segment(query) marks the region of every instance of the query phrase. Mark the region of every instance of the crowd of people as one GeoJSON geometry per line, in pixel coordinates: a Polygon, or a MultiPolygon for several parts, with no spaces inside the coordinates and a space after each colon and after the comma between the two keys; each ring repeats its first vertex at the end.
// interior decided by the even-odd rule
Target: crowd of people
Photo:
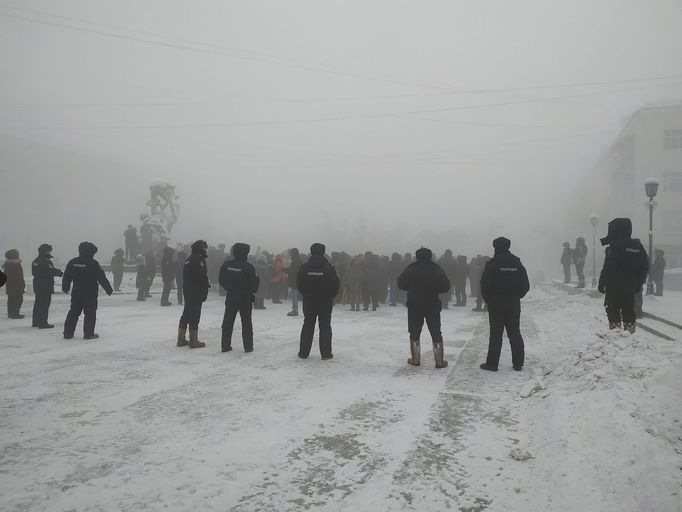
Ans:
{"type": "MultiPolygon", "coordinates": [[[[394,253],[391,257],[376,255],[369,251],[353,256],[344,252],[334,252],[327,257],[325,245],[315,242],[306,256],[295,247],[277,255],[259,249],[251,256],[249,244],[235,243],[227,255],[224,244],[212,248],[202,239],[176,250],[166,246],[159,247],[162,285],[161,306],[170,306],[170,291],[177,288],[177,302],[184,306],[178,328],[177,347],[205,348],[198,335],[202,307],[212,286],[226,299],[222,327],[221,350],[231,352],[233,327],[237,315],[241,317],[243,346],[246,353],[254,350],[252,309],[265,309],[265,299],[277,304],[287,297],[291,303],[290,316],[298,316],[302,300],[304,320],[301,331],[298,357],[305,359],[310,355],[316,324],[319,329],[320,354],[324,360],[333,358],[331,320],[334,304],[350,305],[350,311],[376,311],[382,304],[406,306],[411,355],[408,364],[420,366],[420,336],[425,321],[431,335],[436,368],[445,368],[440,313],[454,300],[453,307],[465,307],[467,302],[466,284],[469,279],[471,295],[477,300],[473,311],[488,311],[490,326],[489,351],[482,370],[497,371],[504,330],[510,339],[514,370],[521,370],[524,363],[524,343],[520,330],[520,301],[530,289],[526,270],[520,260],[510,252],[511,242],[502,236],[493,241],[493,258],[478,255],[469,262],[465,255],[455,256],[449,249],[436,261],[431,250],[421,247],[414,255],[394,253]]],[[[83,328],[85,340],[99,338],[95,331],[98,292],[100,287],[109,295],[120,289],[126,264],[134,257],[137,264],[137,301],[146,301],[157,272],[156,254],[150,250],[144,256],[129,246],[126,237],[126,250],[117,249],[111,261],[114,287],[95,258],[97,247],[89,242],[81,242],[78,256],[69,261],[63,272],[52,264],[51,245],[42,243],[32,264],[33,286],[35,297],[32,320],[35,328],[49,329],[48,315],[56,277],[62,277],[62,292],[71,294],[71,306],[64,323],[64,339],[72,339],[80,314],[84,316],[83,328]]],[[[607,246],[598,288],[605,296],[605,306],[610,328],[635,329],[635,295],[641,291],[649,270],[648,256],[639,240],[633,239],[630,219],[620,218],[609,222],[607,236],[600,241],[607,246]]],[[[5,253],[4,272],[0,272],[0,287],[6,283],[8,318],[23,319],[20,310],[25,289],[24,274],[18,250],[12,249],[5,253]]],[[[573,250],[566,242],[564,253],[576,265],[580,286],[584,286],[583,267],[587,251],[583,238],[579,238],[573,250]]],[[[652,269],[665,266],[661,251],[652,269]]]]}

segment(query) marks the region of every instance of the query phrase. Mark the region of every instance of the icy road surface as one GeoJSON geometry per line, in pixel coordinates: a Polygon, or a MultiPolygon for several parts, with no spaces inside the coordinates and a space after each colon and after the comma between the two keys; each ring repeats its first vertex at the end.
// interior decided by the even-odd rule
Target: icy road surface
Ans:
{"type": "Polygon", "coordinates": [[[333,310],[334,360],[322,362],[316,347],[306,362],[296,358],[301,318],[286,318],[287,306],[267,304],[267,311],[254,311],[255,353],[243,354],[238,321],[231,354],[220,354],[219,341],[223,304],[213,293],[205,305],[199,336],[208,346],[198,351],[174,347],[180,307],[160,308],[158,297],[138,305],[129,283],[127,293],[100,297],[97,341],[83,341],[80,329],[73,341],[60,338],[68,297],[55,294],[50,319],[58,325],[52,332],[30,328],[31,296],[24,303],[25,321],[0,319],[2,389],[0,393],[0,511],[14,511],[362,511],[681,511],[682,471],[682,341],[667,342],[641,331],[634,336],[606,333],[601,301],[582,295],[570,295],[549,285],[533,290],[524,301],[522,327],[528,351],[525,371],[513,373],[506,341],[498,374],[479,371],[487,346],[487,316],[461,307],[442,312],[448,369],[435,371],[427,334],[422,336],[422,367],[409,367],[405,308],[382,306],[378,312],[352,312],[342,305],[333,310]]]}

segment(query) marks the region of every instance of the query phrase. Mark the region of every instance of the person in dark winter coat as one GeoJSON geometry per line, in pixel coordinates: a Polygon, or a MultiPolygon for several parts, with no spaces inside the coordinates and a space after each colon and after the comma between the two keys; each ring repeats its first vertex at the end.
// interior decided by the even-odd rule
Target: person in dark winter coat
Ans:
{"type": "Polygon", "coordinates": [[[646,280],[649,269],[647,253],[639,240],[631,238],[632,230],[632,224],[630,218],[614,218],[608,225],[607,236],[601,239],[602,245],[608,245],[605,251],[605,258],[598,285],[599,292],[605,294],[605,305],[610,329],[618,329],[623,321],[623,328],[633,333],[635,332],[635,294],[641,291],[646,280]]]}
{"type": "Polygon", "coordinates": [[[171,306],[172,304],[169,300],[170,293],[175,282],[176,268],[174,257],[174,249],[166,246],[163,251],[163,255],[161,261],[161,273],[163,284],[163,289],[161,297],[161,306],[171,306]]]}
{"type": "Polygon", "coordinates": [[[666,262],[664,256],[664,251],[660,249],[655,249],[654,252],[655,257],[653,262],[651,266],[651,278],[655,285],[655,296],[663,296],[663,285],[664,271],[666,266],[666,262]]]}
{"type": "Polygon", "coordinates": [[[125,243],[125,257],[128,262],[132,262],[137,257],[139,249],[138,248],[138,237],[137,230],[132,225],[128,225],[128,227],[124,233],[125,243]]]}
{"type": "Polygon", "coordinates": [[[304,321],[301,332],[298,357],[304,359],[309,356],[312,346],[316,321],[319,326],[319,346],[322,360],[327,360],[333,358],[332,347],[332,336],[331,319],[334,300],[339,291],[340,282],[335,269],[324,256],[327,247],[320,243],[314,243],[310,249],[310,256],[307,262],[301,265],[297,277],[297,288],[303,298],[303,305],[304,321]]]}
{"type": "Polygon", "coordinates": [[[244,351],[248,353],[253,352],[253,340],[252,309],[256,293],[259,287],[260,281],[253,265],[247,261],[250,245],[243,243],[235,243],[232,248],[233,259],[224,262],[220,268],[219,277],[220,284],[226,291],[225,311],[222,326],[222,339],[221,344],[222,352],[228,352],[232,350],[231,343],[233,328],[237,313],[239,313],[242,326],[242,338],[244,351]]]}
{"type": "Polygon", "coordinates": [[[208,278],[206,262],[208,245],[204,240],[198,240],[191,245],[191,256],[185,260],[183,267],[183,285],[184,307],[179,323],[177,347],[204,348],[206,344],[198,340],[198,328],[201,316],[202,304],[206,301],[210,286],[208,278]],[[189,342],[184,338],[189,327],[190,341],[189,342]]]}
{"type": "Polygon", "coordinates": [[[54,292],[54,278],[63,276],[63,272],[59,269],[54,268],[51,252],[53,247],[48,244],[42,244],[38,249],[38,257],[34,260],[32,264],[33,286],[35,298],[33,309],[32,323],[34,328],[47,329],[55,327],[48,322],[48,318],[52,295],[54,292]]]}
{"type": "Polygon", "coordinates": [[[110,263],[113,276],[113,287],[116,292],[120,291],[120,287],[122,282],[123,277],[125,260],[124,253],[123,249],[120,248],[115,251],[110,263]]]}
{"type": "Polygon", "coordinates": [[[287,282],[289,289],[292,306],[292,310],[286,316],[298,316],[298,310],[299,292],[296,285],[297,276],[301,266],[301,260],[299,252],[297,248],[293,248],[289,250],[289,255],[291,259],[290,266],[283,271],[287,274],[287,282]]]}
{"type": "Polygon", "coordinates": [[[525,357],[524,343],[520,330],[520,316],[521,310],[520,301],[528,292],[530,288],[527,272],[520,259],[510,252],[511,242],[502,236],[493,241],[495,256],[486,263],[481,280],[481,293],[488,306],[489,312],[490,334],[488,352],[486,362],[480,365],[480,369],[497,372],[502,345],[502,339],[505,328],[509,338],[512,354],[512,362],[514,370],[519,371],[523,368],[525,357]]]}
{"type": "Polygon", "coordinates": [[[573,262],[576,268],[576,273],[578,277],[578,288],[585,288],[585,282],[584,267],[588,251],[585,241],[584,237],[579,237],[576,241],[575,247],[573,250],[573,262]]]}
{"type": "Polygon", "coordinates": [[[379,257],[370,251],[366,251],[364,255],[363,264],[362,290],[363,294],[363,310],[368,311],[370,303],[372,306],[372,311],[377,311],[379,301],[381,294],[382,281],[381,272],[379,266],[379,257]]]}
{"type": "Polygon", "coordinates": [[[351,311],[360,311],[360,306],[363,301],[362,288],[363,266],[363,256],[359,254],[353,258],[346,274],[345,285],[345,291],[347,303],[351,304],[351,311]]]}
{"type": "Polygon", "coordinates": [[[399,253],[395,252],[392,255],[389,265],[389,277],[390,281],[389,285],[390,293],[390,306],[396,306],[400,299],[400,291],[397,285],[397,279],[403,269],[403,261],[402,257],[399,253]]]}
{"type": "Polygon", "coordinates": [[[476,307],[471,310],[474,311],[482,311],[482,298],[480,290],[480,282],[483,269],[483,261],[482,255],[478,255],[472,259],[469,267],[470,271],[469,280],[470,280],[471,296],[476,299],[476,307]]]}
{"type": "Polygon", "coordinates": [[[20,312],[21,306],[23,302],[23,297],[25,290],[25,284],[23,268],[21,262],[19,251],[15,249],[11,249],[5,252],[6,262],[2,265],[6,274],[6,287],[8,319],[22,319],[25,317],[20,312]]]}
{"type": "Polygon", "coordinates": [[[436,368],[445,368],[448,363],[444,358],[444,353],[440,314],[442,306],[438,296],[449,291],[451,284],[445,272],[439,265],[432,261],[432,250],[425,248],[420,248],[415,253],[416,261],[408,266],[398,278],[397,283],[400,289],[407,292],[408,324],[408,330],[410,337],[410,345],[411,357],[407,362],[412,365],[420,366],[420,336],[425,319],[432,338],[434,357],[436,368]]]}
{"type": "Polygon", "coordinates": [[[177,301],[179,305],[183,305],[183,272],[184,264],[187,258],[187,254],[182,250],[177,253],[177,257],[175,263],[175,270],[177,293],[177,301]]]}
{"type": "Polygon", "coordinates": [[[454,284],[456,300],[456,306],[461,307],[465,307],[467,302],[466,285],[467,278],[470,272],[468,263],[467,262],[467,257],[459,254],[456,259],[456,270],[454,284]]]}
{"type": "Polygon", "coordinates": [[[573,259],[573,251],[570,247],[570,242],[563,242],[563,250],[561,255],[560,262],[563,267],[564,273],[564,283],[571,283],[571,266],[573,259]]]}
{"type": "Polygon", "coordinates": [[[84,312],[84,339],[95,339],[99,337],[94,331],[95,330],[98,293],[100,285],[108,296],[112,295],[113,290],[103,270],[94,258],[98,248],[93,244],[86,241],[79,245],[79,256],[69,261],[65,269],[62,281],[62,289],[63,293],[69,293],[73,285],[71,293],[71,305],[65,321],[63,334],[65,339],[72,339],[80,314],[84,312]]]}
{"type": "MultiPolygon", "coordinates": [[[[457,262],[453,257],[453,250],[447,249],[442,257],[438,260],[438,264],[443,270],[451,283],[456,283],[458,270],[457,262]]],[[[440,298],[443,309],[449,309],[449,303],[452,298],[452,288],[448,292],[441,294],[440,298]]],[[[457,299],[457,305],[459,305],[459,299],[457,299]]]]}
{"type": "Polygon", "coordinates": [[[145,259],[143,255],[138,255],[136,259],[136,287],[138,290],[137,301],[146,301],[148,282],[149,284],[148,273],[145,263],[145,259]]]}
{"type": "Polygon", "coordinates": [[[148,251],[145,256],[145,267],[147,271],[147,279],[148,281],[146,289],[146,293],[145,298],[151,298],[152,296],[150,292],[152,285],[156,275],[156,263],[155,258],[153,252],[148,251]]]}
{"type": "Polygon", "coordinates": [[[255,298],[254,309],[262,310],[266,309],[264,302],[267,297],[269,292],[270,266],[268,265],[266,255],[261,254],[254,265],[255,270],[259,278],[260,284],[256,293],[255,298]]]}

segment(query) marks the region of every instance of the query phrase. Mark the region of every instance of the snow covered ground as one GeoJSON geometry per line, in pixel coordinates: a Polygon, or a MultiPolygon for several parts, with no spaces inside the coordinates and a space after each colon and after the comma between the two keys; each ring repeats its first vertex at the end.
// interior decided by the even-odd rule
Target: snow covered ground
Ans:
{"type": "Polygon", "coordinates": [[[50,318],[58,325],[53,332],[30,328],[31,297],[26,298],[23,321],[0,319],[2,390],[0,394],[0,511],[136,511],[140,510],[293,511],[305,510],[346,511],[682,511],[682,378],[682,341],[664,341],[648,333],[608,333],[601,301],[582,294],[570,295],[550,284],[535,288],[524,301],[522,326],[527,346],[527,365],[522,373],[512,371],[508,344],[504,349],[499,373],[478,370],[487,349],[487,317],[466,307],[442,312],[448,369],[435,371],[427,336],[423,336],[422,367],[407,367],[406,311],[401,307],[354,313],[338,306],[334,312],[334,360],[322,362],[316,350],[306,362],[296,357],[301,318],[286,318],[287,305],[268,305],[267,311],[255,311],[255,353],[243,354],[238,327],[230,354],[219,353],[222,301],[213,294],[204,308],[200,337],[209,345],[200,351],[174,347],[179,307],[159,308],[158,297],[138,305],[129,280],[126,293],[100,299],[98,341],[62,340],[61,333],[68,297],[56,294],[50,318]]]}

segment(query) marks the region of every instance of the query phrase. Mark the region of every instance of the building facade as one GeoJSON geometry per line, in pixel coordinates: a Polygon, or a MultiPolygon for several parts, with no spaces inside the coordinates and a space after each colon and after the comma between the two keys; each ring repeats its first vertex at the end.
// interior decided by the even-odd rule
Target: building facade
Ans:
{"type": "Polygon", "coordinates": [[[592,191],[599,194],[600,214],[601,218],[628,217],[633,221],[633,236],[640,238],[648,251],[649,207],[643,183],[650,177],[656,178],[660,183],[655,201],[654,218],[654,248],[664,249],[668,268],[682,268],[682,101],[674,103],[659,103],[640,108],[625,120],[623,129],[599,160],[592,174],[592,191]],[[610,191],[605,202],[603,194],[604,189],[610,191]]]}

